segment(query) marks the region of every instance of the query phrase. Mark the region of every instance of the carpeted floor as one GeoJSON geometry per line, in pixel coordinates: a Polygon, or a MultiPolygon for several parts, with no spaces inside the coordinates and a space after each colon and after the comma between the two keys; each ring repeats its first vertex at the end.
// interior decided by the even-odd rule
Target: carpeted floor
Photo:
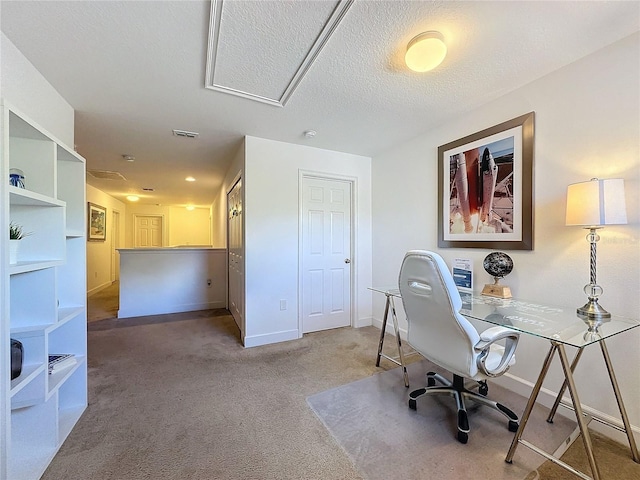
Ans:
{"type": "MultiPolygon", "coordinates": [[[[112,313],[99,320],[94,296],[89,301],[88,350],[89,376],[89,406],[44,475],[43,480],[178,479],[269,480],[303,479],[352,480],[365,478],[306,402],[308,397],[370,377],[395,366],[383,360],[383,368],[374,367],[379,331],[374,327],[340,329],[305,335],[303,339],[268,346],[245,349],[240,345],[238,328],[225,310],[195,312],[117,320],[112,313]]],[[[466,467],[479,470],[469,477],[454,469],[442,480],[483,477],[482,466],[467,463],[466,467]]],[[[467,455],[472,448],[484,448],[477,432],[473,431],[466,449],[461,451],[452,437],[458,455],[467,455]]],[[[632,464],[627,450],[613,446],[618,453],[618,472],[625,472],[622,465],[632,464]]],[[[117,303],[105,293],[105,299],[111,306],[97,308],[99,312],[113,312],[117,303]]],[[[387,454],[410,463],[412,457],[390,450],[387,454]]],[[[545,463],[538,478],[549,480],[563,477],[544,473],[545,463]]],[[[449,448],[441,448],[435,454],[434,461],[445,456],[449,448]]],[[[494,458],[504,469],[504,452],[494,458]]],[[[387,477],[391,480],[413,480],[409,478],[387,477]]],[[[420,409],[407,415],[428,413],[420,409]]],[[[603,477],[607,478],[639,478],[631,476],[603,477]]],[[[417,478],[431,478],[427,472],[417,478]]]]}
{"type": "MultiPolygon", "coordinates": [[[[416,411],[409,410],[407,403],[407,392],[398,368],[308,397],[308,402],[351,459],[363,476],[369,480],[404,479],[421,479],[427,471],[429,478],[439,479],[480,477],[495,480],[523,479],[543,463],[544,458],[523,447],[519,448],[512,464],[507,464],[504,459],[513,438],[507,427],[508,421],[502,414],[468,400],[467,404],[471,429],[466,446],[456,440],[457,409],[454,398],[444,395],[418,398],[416,411]]],[[[526,438],[546,451],[554,452],[575,428],[576,423],[558,415],[553,425],[545,421],[549,409],[535,408],[527,426],[526,438]]],[[[414,389],[424,386],[426,372],[435,371],[446,377],[451,377],[447,372],[426,360],[408,365],[409,378],[414,389]]],[[[494,384],[489,391],[489,398],[496,399],[518,413],[524,410],[527,399],[494,384]]]]}

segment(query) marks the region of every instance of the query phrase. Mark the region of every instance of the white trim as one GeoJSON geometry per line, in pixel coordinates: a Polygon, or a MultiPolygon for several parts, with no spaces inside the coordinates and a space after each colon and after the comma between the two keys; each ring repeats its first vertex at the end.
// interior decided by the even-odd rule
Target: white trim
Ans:
{"type": "Polygon", "coordinates": [[[139,308],[119,309],[117,313],[117,319],[125,318],[173,313],[178,313],[195,311],[215,309],[225,308],[225,302],[221,301],[215,301],[213,302],[173,305],[168,308],[166,306],[162,308],[150,309],[145,306],[144,308],[139,308]]]}
{"type": "Polygon", "coordinates": [[[209,27],[205,84],[205,88],[220,92],[229,94],[279,107],[284,107],[307,73],[355,0],[338,0],[337,5],[316,38],[315,42],[311,46],[307,54],[300,64],[289,82],[284,89],[282,95],[277,99],[268,98],[254,93],[243,91],[215,83],[215,70],[217,59],[217,51],[219,42],[220,28],[224,0],[211,0],[209,27]]]}
{"type": "Polygon", "coordinates": [[[244,340],[244,347],[246,348],[265,345],[298,339],[298,330],[286,330],[272,333],[250,336],[246,336],[244,340]]]}

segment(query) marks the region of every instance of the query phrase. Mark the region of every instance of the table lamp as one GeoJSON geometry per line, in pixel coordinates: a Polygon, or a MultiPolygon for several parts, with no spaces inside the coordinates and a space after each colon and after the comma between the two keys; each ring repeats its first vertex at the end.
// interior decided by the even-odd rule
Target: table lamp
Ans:
{"type": "Polygon", "coordinates": [[[620,224],[627,224],[623,179],[602,179],[592,178],[592,180],[568,185],[567,192],[566,226],[580,225],[589,230],[586,238],[590,245],[590,283],[584,286],[584,291],[588,298],[588,302],[577,310],[577,314],[588,319],[598,321],[611,317],[611,314],[598,304],[598,298],[604,291],[596,282],[596,243],[600,238],[596,231],[605,225],[620,224]]]}

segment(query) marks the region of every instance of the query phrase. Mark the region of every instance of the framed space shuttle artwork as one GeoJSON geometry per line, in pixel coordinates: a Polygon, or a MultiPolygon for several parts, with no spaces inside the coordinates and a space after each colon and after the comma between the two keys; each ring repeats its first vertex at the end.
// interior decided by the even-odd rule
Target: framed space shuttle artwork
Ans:
{"type": "Polygon", "coordinates": [[[438,246],[454,248],[478,248],[524,250],[533,250],[533,187],[532,183],[534,139],[534,111],[439,147],[438,152],[438,246]]]}

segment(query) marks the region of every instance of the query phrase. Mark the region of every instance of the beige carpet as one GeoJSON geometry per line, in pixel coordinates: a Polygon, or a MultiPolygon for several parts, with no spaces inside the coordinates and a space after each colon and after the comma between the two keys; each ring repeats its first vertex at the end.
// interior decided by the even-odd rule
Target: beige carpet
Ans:
{"type": "MultiPolygon", "coordinates": [[[[222,479],[226,480],[291,479],[355,480],[365,478],[306,402],[307,398],[391,369],[391,363],[383,360],[383,369],[374,366],[379,330],[372,327],[357,329],[348,328],[310,334],[300,340],[245,350],[240,344],[238,328],[225,310],[219,310],[117,320],[112,317],[90,322],[88,336],[89,386],[89,407],[43,476],[44,480],[222,479]]],[[[471,449],[484,449],[479,422],[495,423],[495,417],[471,415],[472,431],[468,445],[441,449],[435,459],[447,460],[446,451],[464,446],[460,458],[464,459],[471,449]]],[[[484,461],[480,465],[459,461],[475,471],[469,477],[453,470],[441,479],[483,478],[484,461]]],[[[498,417],[500,451],[494,463],[505,468],[503,446],[508,441],[508,432],[498,417]]],[[[404,401],[398,408],[414,417],[436,411],[419,407],[418,412],[406,412],[404,401]]],[[[447,442],[454,433],[446,417],[441,418],[447,442]]],[[[95,301],[89,303],[89,317],[94,318],[95,301]]],[[[391,388],[406,392],[399,379],[391,388]]],[[[389,450],[386,458],[400,458],[396,451],[389,450]]],[[[425,472],[416,478],[437,478],[425,472]]],[[[388,480],[412,480],[391,475],[388,480]]],[[[632,463],[623,449],[619,456],[632,463]]],[[[408,457],[401,460],[411,463],[413,459],[408,457]]]]}

